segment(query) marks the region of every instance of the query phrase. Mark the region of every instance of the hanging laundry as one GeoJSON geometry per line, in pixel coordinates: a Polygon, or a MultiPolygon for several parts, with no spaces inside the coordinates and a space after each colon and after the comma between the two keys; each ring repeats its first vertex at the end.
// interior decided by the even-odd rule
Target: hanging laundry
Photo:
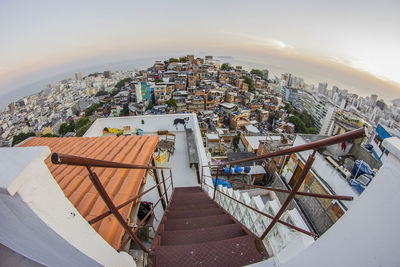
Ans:
{"type": "Polygon", "coordinates": [[[346,149],[346,142],[342,142],[341,147],[342,151],[345,151],[346,149]]]}

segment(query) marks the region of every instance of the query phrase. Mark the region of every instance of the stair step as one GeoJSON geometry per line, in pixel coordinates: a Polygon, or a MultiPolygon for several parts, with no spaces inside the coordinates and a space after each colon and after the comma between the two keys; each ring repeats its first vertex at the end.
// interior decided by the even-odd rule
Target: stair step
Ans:
{"type": "Polygon", "coordinates": [[[188,245],[168,246],[160,246],[155,248],[155,260],[156,266],[226,266],[242,266],[261,261],[264,257],[257,249],[255,242],[255,238],[247,235],[228,239],[215,241],[204,243],[188,245]]]}
{"type": "Polygon", "coordinates": [[[193,192],[175,192],[174,197],[175,198],[180,198],[178,199],[187,198],[207,198],[207,195],[203,192],[191,191],[193,192]]]}
{"type": "Polygon", "coordinates": [[[181,230],[162,232],[161,235],[161,245],[165,246],[168,245],[174,245],[195,244],[232,238],[241,236],[247,234],[239,225],[235,224],[231,224],[229,225],[224,225],[211,227],[207,228],[203,228],[192,230],[181,230]]]}
{"type": "Polygon", "coordinates": [[[213,203],[213,201],[209,198],[198,198],[192,199],[194,198],[187,199],[189,198],[183,199],[176,199],[175,196],[171,202],[171,206],[175,206],[186,205],[191,204],[189,205],[196,204],[206,204],[213,203]]]}
{"type": "Polygon", "coordinates": [[[200,217],[224,214],[224,211],[221,209],[216,207],[216,208],[203,209],[183,210],[171,210],[167,212],[166,216],[173,219],[178,218],[189,218],[200,217]]]}
{"type": "Polygon", "coordinates": [[[164,231],[179,230],[189,230],[209,227],[216,226],[220,225],[233,224],[234,222],[228,215],[225,214],[221,215],[216,215],[203,217],[187,218],[178,218],[180,219],[168,218],[164,223],[164,231]]]}
{"type": "Polygon", "coordinates": [[[218,205],[214,204],[216,203],[202,204],[201,203],[199,204],[196,203],[192,204],[183,203],[180,205],[176,205],[170,206],[169,211],[187,210],[191,210],[195,209],[198,210],[203,209],[218,208],[218,205]]]}
{"type": "Polygon", "coordinates": [[[176,192],[180,192],[184,191],[182,192],[189,191],[204,191],[199,187],[177,187],[175,188],[176,192]]]}

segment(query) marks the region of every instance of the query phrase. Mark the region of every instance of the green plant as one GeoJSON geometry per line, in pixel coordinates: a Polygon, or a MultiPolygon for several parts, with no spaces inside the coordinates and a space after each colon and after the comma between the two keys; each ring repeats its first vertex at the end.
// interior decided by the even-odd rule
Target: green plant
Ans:
{"type": "Polygon", "coordinates": [[[230,63],[223,63],[221,66],[221,70],[226,71],[228,71],[232,69],[230,65],[228,64],[230,63]]]}
{"type": "Polygon", "coordinates": [[[30,137],[35,136],[35,133],[33,132],[29,132],[27,133],[21,133],[13,137],[12,144],[13,147],[15,145],[30,137]]]}

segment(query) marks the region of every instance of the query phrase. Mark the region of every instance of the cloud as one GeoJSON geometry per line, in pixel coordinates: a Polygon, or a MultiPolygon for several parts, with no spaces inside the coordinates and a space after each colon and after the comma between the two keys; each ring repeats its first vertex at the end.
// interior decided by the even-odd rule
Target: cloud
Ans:
{"type": "Polygon", "coordinates": [[[293,49],[293,46],[290,45],[280,40],[270,40],[266,42],[270,43],[272,45],[282,49],[293,49]]]}

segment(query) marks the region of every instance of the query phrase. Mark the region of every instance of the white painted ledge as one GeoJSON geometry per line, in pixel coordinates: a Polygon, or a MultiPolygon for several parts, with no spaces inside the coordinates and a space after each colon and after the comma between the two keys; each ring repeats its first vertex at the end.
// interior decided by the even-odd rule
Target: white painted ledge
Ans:
{"type": "Polygon", "coordinates": [[[17,191],[29,177],[33,173],[29,173],[35,165],[43,161],[50,153],[50,149],[47,147],[28,147],[24,148],[20,147],[8,148],[2,148],[0,155],[0,192],[7,193],[13,196],[17,191]]]}
{"type": "Polygon", "coordinates": [[[396,137],[391,137],[383,140],[383,145],[391,154],[399,159],[400,159],[400,139],[396,137]]]}

